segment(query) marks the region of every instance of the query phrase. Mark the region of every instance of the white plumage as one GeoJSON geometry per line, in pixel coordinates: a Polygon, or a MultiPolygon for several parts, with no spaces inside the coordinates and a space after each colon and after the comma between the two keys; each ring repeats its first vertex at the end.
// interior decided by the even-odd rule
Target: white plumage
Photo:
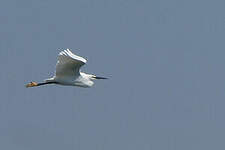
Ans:
{"type": "Polygon", "coordinates": [[[42,83],[30,82],[30,83],[26,85],[26,87],[30,87],[43,85],[48,84],[53,84],[68,85],[72,86],[89,87],[93,86],[94,82],[92,81],[95,79],[108,79],[103,77],[98,77],[94,75],[90,74],[85,74],[87,73],[80,72],[80,68],[85,64],[86,64],[87,60],[81,57],[74,54],[68,49],[60,52],[58,56],[58,60],[56,66],[55,76],[49,79],[46,79],[44,83],[42,83]]]}

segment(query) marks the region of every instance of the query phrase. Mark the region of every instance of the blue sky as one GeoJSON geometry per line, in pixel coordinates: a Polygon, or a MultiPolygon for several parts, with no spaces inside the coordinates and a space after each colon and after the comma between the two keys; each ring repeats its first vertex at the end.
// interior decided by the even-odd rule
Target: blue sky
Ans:
{"type": "Polygon", "coordinates": [[[0,74],[0,87],[1,91],[0,110],[0,149],[9,150],[15,149],[20,150],[47,150],[52,149],[57,150],[68,149],[85,150],[89,149],[96,150],[175,150],[224,149],[225,100],[225,47],[224,38],[225,34],[224,1],[196,0],[183,1],[173,0],[169,1],[165,0],[115,0],[111,1],[101,0],[88,0],[64,1],[54,0],[38,1],[30,0],[10,1],[2,0],[0,4],[0,66],[2,70],[0,74]],[[54,71],[58,53],[65,48],[70,48],[74,53],[87,58],[88,62],[82,69],[83,72],[109,77],[109,80],[97,81],[93,88],[86,89],[75,87],[58,86],[52,85],[35,88],[24,88],[25,83],[32,81],[41,81],[54,75],[54,71]]]}

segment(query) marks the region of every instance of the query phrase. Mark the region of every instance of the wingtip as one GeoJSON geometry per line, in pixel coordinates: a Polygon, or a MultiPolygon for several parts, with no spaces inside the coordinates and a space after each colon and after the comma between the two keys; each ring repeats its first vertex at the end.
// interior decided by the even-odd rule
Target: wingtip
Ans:
{"type": "Polygon", "coordinates": [[[66,52],[71,54],[72,53],[73,54],[68,47],[65,51],[66,51],[66,52]]]}
{"type": "Polygon", "coordinates": [[[86,59],[71,52],[69,48],[63,50],[59,53],[59,57],[61,55],[62,57],[62,55],[66,56],[75,57],[75,58],[80,60],[81,61],[86,64],[87,63],[87,59],[86,59]]]}

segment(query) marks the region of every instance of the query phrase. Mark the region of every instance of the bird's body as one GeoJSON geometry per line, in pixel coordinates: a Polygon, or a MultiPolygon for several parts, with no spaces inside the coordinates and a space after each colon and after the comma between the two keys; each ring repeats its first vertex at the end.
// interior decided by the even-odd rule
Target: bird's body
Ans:
{"type": "Polygon", "coordinates": [[[90,74],[85,74],[87,73],[80,72],[80,68],[87,62],[86,59],[83,58],[74,54],[68,49],[63,51],[62,50],[59,54],[58,59],[56,66],[56,69],[55,76],[49,79],[46,79],[45,82],[41,83],[31,82],[30,83],[26,85],[26,87],[30,87],[43,85],[48,84],[57,84],[70,86],[89,87],[93,86],[94,83],[93,80],[98,79],[108,79],[103,77],[98,77],[94,75],[90,74]]]}
{"type": "Polygon", "coordinates": [[[55,82],[57,84],[69,86],[76,86],[85,87],[89,87],[93,86],[94,82],[92,81],[91,80],[88,74],[86,74],[82,72],[80,72],[80,75],[72,77],[60,76],[61,77],[54,76],[53,78],[47,79],[46,78],[45,82],[55,82]]]}

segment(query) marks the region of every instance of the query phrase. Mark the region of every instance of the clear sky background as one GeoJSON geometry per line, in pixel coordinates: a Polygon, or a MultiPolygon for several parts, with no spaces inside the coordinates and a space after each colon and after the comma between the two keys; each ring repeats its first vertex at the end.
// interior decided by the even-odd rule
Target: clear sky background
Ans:
{"type": "Polygon", "coordinates": [[[225,40],[225,0],[113,0],[109,1],[103,0],[69,0],[65,1],[53,0],[1,0],[0,5],[0,107],[0,150],[7,150],[200,150],[225,149],[225,40]],[[88,62],[81,71],[111,78],[107,80],[96,81],[93,88],[85,89],[77,87],[56,86],[52,85],[28,89],[23,86],[29,81],[41,81],[54,75],[55,66],[58,53],[65,48],[70,48],[75,54],[88,58],[88,62]]]}

